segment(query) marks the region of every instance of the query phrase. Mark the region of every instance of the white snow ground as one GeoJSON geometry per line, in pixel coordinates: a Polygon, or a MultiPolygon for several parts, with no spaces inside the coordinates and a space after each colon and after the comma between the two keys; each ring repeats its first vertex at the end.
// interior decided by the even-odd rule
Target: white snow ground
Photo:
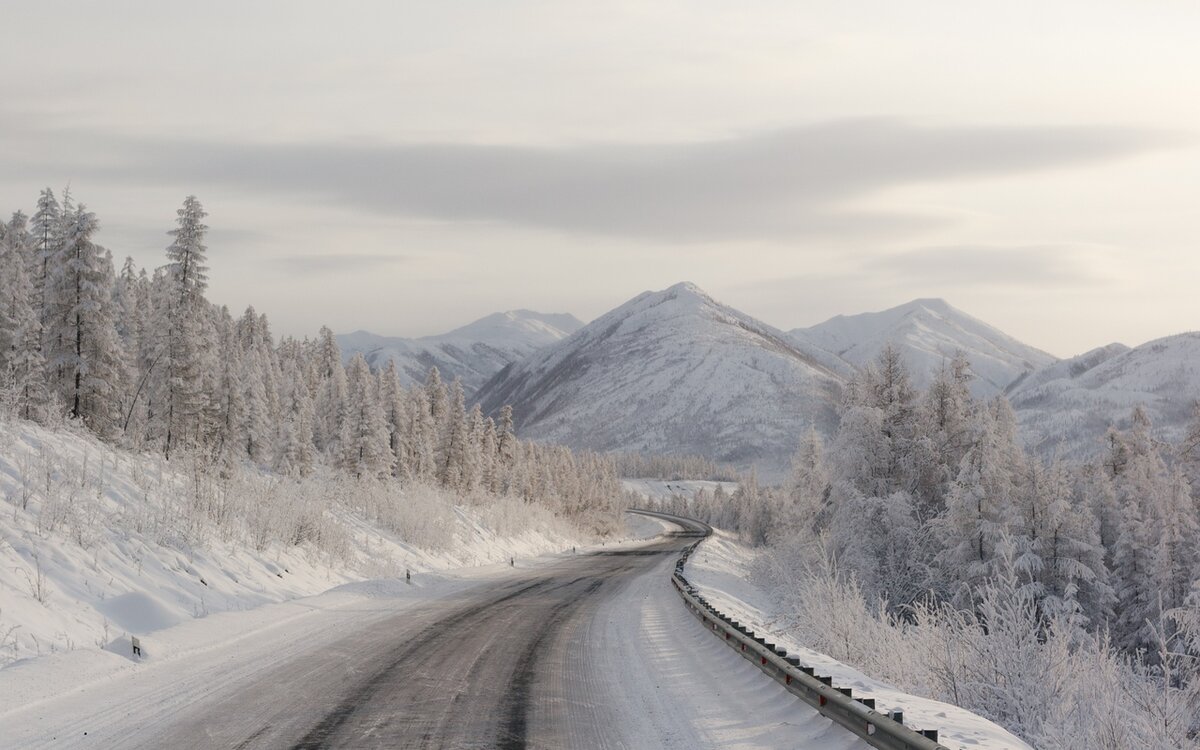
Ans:
{"type": "MultiPolygon", "coordinates": [[[[876,698],[877,710],[884,712],[897,708],[904,710],[906,725],[920,729],[938,729],[940,743],[956,750],[1033,750],[1030,746],[999,726],[960,707],[904,693],[827,656],[806,648],[785,632],[771,626],[776,617],[770,595],[752,584],[750,571],[756,553],[727,532],[716,530],[689,559],[685,574],[691,582],[703,591],[706,598],[720,610],[746,624],[759,634],[770,633],[770,639],[788,650],[789,654],[799,656],[802,664],[814,667],[818,673],[832,675],[835,686],[852,688],[855,696],[876,698]]],[[[759,675],[762,682],[773,682],[764,675],[759,675]]],[[[716,639],[709,636],[710,640],[724,648],[716,639]]]]}
{"type": "MultiPolygon", "coordinates": [[[[156,457],[119,452],[85,434],[43,428],[27,422],[0,423],[0,675],[13,662],[75,650],[104,648],[127,654],[130,635],[141,637],[199,618],[317,594],[339,585],[366,579],[403,577],[406,569],[419,572],[476,566],[557,551],[581,544],[565,526],[530,522],[533,516],[519,517],[513,533],[499,534],[478,511],[429,500],[437,529],[414,530],[410,538],[426,531],[443,539],[438,551],[425,550],[343,508],[324,513],[344,552],[336,557],[319,546],[271,543],[258,551],[242,532],[224,532],[198,524],[191,535],[186,529],[188,478],[156,457]],[[23,507],[24,477],[32,481],[32,498],[23,507]]],[[[284,522],[273,516],[262,521],[269,525],[284,522]]]]}
{"type": "MultiPolygon", "coordinates": [[[[318,596],[189,621],[145,638],[146,657],[139,662],[106,650],[81,649],[37,660],[27,660],[0,671],[0,748],[105,747],[105,737],[119,736],[131,723],[146,723],[207,697],[213,688],[262,671],[282,661],[297,658],[372,621],[409,608],[436,607],[451,594],[521,573],[502,565],[454,574],[419,574],[411,586],[398,581],[378,581],[341,586],[318,596]]],[[[573,641],[585,645],[583,675],[573,669],[566,688],[572,704],[588,706],[594,714],[564,728],[570,747],[687,748],[862,750],[864,745],[753,669],[700,626],[681,604],[668,581],[672,559],[665,559],[648,573],[637,577],[617,595],[606,601],[573,641]]],[[[658,533],[661,521],[635,520],[632,535],[658,533]]],[[[528,564],[554,561],[553,555],[528,564]]]]}

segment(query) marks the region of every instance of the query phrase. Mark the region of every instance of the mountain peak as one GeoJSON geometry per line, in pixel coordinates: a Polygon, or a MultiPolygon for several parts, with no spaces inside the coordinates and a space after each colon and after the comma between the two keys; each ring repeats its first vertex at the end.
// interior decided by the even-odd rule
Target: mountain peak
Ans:
{"type": "Polygon", "coordinates": [[[430,367],[437,366],[446,379],[461,378],[468,392],[472,392],[502,368],[529,355],[539,348],[563,339],[584,325],[571,314],[546,314],[524,309],[518,309],[491,314],[443,334],[418,338],[403,338],[380,336],[362,330],[336,336],[345,358],[361,352],[373,368],[383,368],[389,360],[395,361],[405,385],[423,382],[430,367]]]}
{"type": "Polygon", "coordinates": [[[712,299],[706,292],[693,282],[683,281],[673,285],[663,292],[676,295],[689,295],[701,297],[707,299],[712,299]]]}
{"type": "Polygon", "coordinates": [[[511,404],[521,437],[601,451],[640,451],[703,455],[724,462],[782,471],[791,455],[795,438],[812,424],[825,429],[835,420],[832,407],[851,368],[825,351],[791,342],[784,333],[718,302],[694,284],[683,282],[659,291],[643,293],[603,315],[573,335],[502,371],[476,394],[486,412],[511,404]]]}
{"type": "Polygon", "coordinates": [[[885,346],[892,345],[902,350],[917,385],[926,385],[934,372],[958,351],[965,353],[977,378],[971,388],[977,396],[988,397],[1003,392],[1008,385],[1029,372],[1058,361],[1053,356],[1022,343],[990,325],[952,306],[942,298],[919,298],[884,311],[838,316],[808,329],[798,329],[792,332],[793,338],[815,344],[836,354],[855,366],[862,367],[874,360],[885,346]]]}
{"type": "Polygon", "coordinates": [[[906,309],[923,308],[941,313],[950,312],[958,312],[956,308],[949,304],[945,299],[936,297],[919,298],[899,307],[898,309],[906,309]]]}
{"type": "Polygon", "coordinates": [[[697,285],[691,282],[684,281],[675,284],[665,289],[645,292],[620,306],[615,310],[629,310],[638,309],[647,304],[651,307],[656,307],[670,302],[687,310],[696,310],[708,307],[723,307],[697,285]]]}

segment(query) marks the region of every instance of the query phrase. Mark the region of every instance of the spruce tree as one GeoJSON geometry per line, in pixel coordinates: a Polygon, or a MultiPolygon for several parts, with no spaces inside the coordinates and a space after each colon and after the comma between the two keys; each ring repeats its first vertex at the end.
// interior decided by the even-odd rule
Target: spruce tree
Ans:
{"type": "Polygon", "coordinates": [[[270,462],[270,453],[275,440],[274,420],[278,412],[272,411],[268,395],[267,380],[268,363],[264,361],[263,353],[259,341],[261,333],[258,317],[253,307],[249,307],[238,322],[238,335],[242,360],[240,383],[244,408],[244,417],[242,431],[245,451],[244,455],[256,464],[267,466],[270,462]]]}
{"type": "Polygon", "coordinates": [[[342,421],[347,411],[347,386],[345,369],[342,364],[340,351],[330,328],[321,327],[316,351],[317,378],[314,433],[317,448],[329,457],[341,454],[342,421]]]}
{"type": "Polygon", "coordinates": [[[166,302],[166,346],[160,368],[165,380],[165,420],[164,453],[169,458],[174,443],[185,445],[196,442],[200,434],[201,415],[207,406],[202,388],[203,366],[200,344],[207,304],[204,297],[207,281],[205,234],[208,228],[203,222],[206,213],[195,196],[188,196],[177,213],[177,227],[168,233],[174,238],[166,252],[168,260],[166,271],[170,292],[166,302]]]}
{"type": "Polygon", "coordinates": [[[313,442],[313,404],[308,390],[308,386],[295,359],[287,358],[283,364],[284,408],[279,417],[279,429],[275,451],[275,467],[281,474],[308,476],[314,468],[315,454],[313,442]]]}
{"type": "Polygon", "coordinates": [[[392,453],[389,447],[389,437],[383,411],[378,402],[376,383],[362,354],[357,352],[352,358],[346,372],[348,384],[347,410],[343,421],[345,438],[344,449],[344,468],[358,478],[379,478],[392,472],[392,453]]]}
{"type": "Polygon", "coordinates": [[[110,262],[95,244],[93,237],[98,227],[96,216],[81,206],[68,215],[63,243],[56,260],[50,295],[50,367],[57,375],[56,385],[67,407],[68,416],[81,420],[98,434],[108,435],[117,428],[121,359],[120,348],[114,324],[111,292],[115,279],[110,262]]]}

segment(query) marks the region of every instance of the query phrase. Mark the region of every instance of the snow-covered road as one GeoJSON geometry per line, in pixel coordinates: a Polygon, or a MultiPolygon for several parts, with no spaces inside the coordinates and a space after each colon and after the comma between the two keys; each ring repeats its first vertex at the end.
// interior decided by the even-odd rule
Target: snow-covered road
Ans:
{"type": "Polygon", "coordinates": [[[0,671],[0,747],[202,748],[315,747],[594,748],[856,748],[858,742],[786,692],[708,634],[686,611],[669,585],[669,569],[683,541],[668,539],[642,546],[562,558],[546,565],[433,588],[424,596],[365,585],[275,607],[275,615],[235,637],[168,658],[106,671],[101,664],[91,678],[64,680],[63,665],[31,663],[28,668],[0,671]],[[39,669],[54,677],[59,695],[34,696],[39,669]]]}

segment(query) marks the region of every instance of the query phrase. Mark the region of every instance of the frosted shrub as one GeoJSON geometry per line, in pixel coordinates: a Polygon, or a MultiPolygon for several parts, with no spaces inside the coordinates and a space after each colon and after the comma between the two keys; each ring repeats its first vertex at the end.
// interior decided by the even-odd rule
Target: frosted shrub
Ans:
{"type": "Polygon", "coordinates": [[[1122,656],[1105,635],[1083,635],[1069,622],[1047,620],[1016,573],[1011,545],[1002,545],[997,575],[975,592],[976,608],[965,610],[927,599],[906,608],[903,616],[891,615],[883,602],[872,604],[852,577],[840,572],[820,542],[780,544],[759,559],[756,572],[775,590],[784,628],[809,648],[828,654],[905,691],[959,705],[992,720],[1039,747],[1066,750],[1104,750],[1199,747],[1193,725],[1200,716],[1200,673],[1196,667],[1200,646],[1200,619],[1189,610],[1178,612],[1179,627],[1171,648],[1158,655],[1153,666],[1140,656],[1122,656]]]}
{"type": "Polygon", "coordinates": [[[398,484],[390,483],[371,485],[367,497],[371,505],[368,515],[386,529],[396,534],[401,540],[427,550],[438,551],[448,549],[453,543],[457,520],[447,493],[431,486],[414,482],[401,489],[398,484]]]}
{"type": "MultiPolygon", "coordinates": [[[[922,642],[944,653],[957,653],[958,658],[927,677],[938,698],[954,701],[995,721],[1021,736],[1032,737],[1045,720],[1045,713],[1069,676],[1065,670],[1069,654],[1067,639],[1056,630],[1049,629],[1034,600],[1021,586],[1010,549],[1002,551],[998,576],[980,590],[978,605],[974,612],[956,610],[950,606],[932,607],[922,613],[928,619],[924,622],[918,619],[914,626],[917,631],[924,627],[939,636],[922,642]],[[952,678],[950,682],[937,682],[933,678],[939,675],[952,678]]],[[[937,664],[936,653],[925,653],[925,662],[937,664]]]]}

